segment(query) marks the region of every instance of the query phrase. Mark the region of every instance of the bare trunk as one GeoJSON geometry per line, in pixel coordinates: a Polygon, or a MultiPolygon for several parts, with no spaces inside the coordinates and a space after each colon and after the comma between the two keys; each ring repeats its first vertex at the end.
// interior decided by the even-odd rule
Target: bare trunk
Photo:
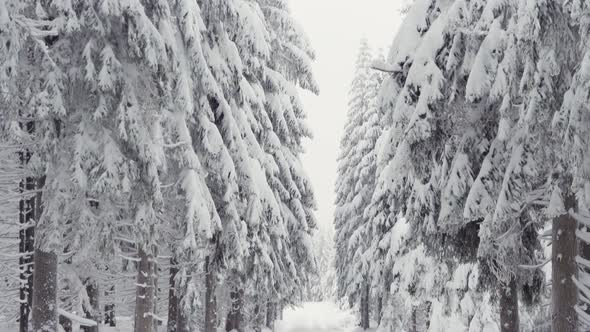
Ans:
{"type": "Polygon", "coordinates": [[[242,316],[243,298],[243,294],[244,294],[243,290],[236,286],[230,293],[230,301],[231,307],[227,317],[226,326],[226,331],[230,331],[235,330],[242,332],[241,327],[242,316]]]}
{"type": "Polygon", "coordinates": [[[418,332],[419,323],[418,320],[418,315],[419,307],[415,306],[413,307],[412,308],[411,318],[410,327],[410,332],[418,332]]]}
{"type": "MultiPolygon", "coordinates": [[[[191,311],[187,312],[183,303],[184,298],[187,294],[186,293],[186,287],[182,288],[184,289],[179,288],[179,284],[176,284],[176,288],[177,312],[176,328],[177,332],[194,332],[190,328],[191,314],[193,313],[191,305],[191,311]]],[[[187,285],[192,282],[191,277],[188,277],[188,280],[184,281],[183,280],[183,284],[187,285]]]]}
{"type": "Polygon", "coordinates": [[[500,318],[501,332],[519,332],[519,316],[518,297],[516,280],[512,277],[509,285],[500,285],[500,318]]]}
{"type": "Polygon", "coordinates": [[[153,282],[154,267],[153,260],[153,256],[149,254],[142,249],[139,249],[139,258],[140,260],[138,264],[137,275],[136,302],[135,313],[135,332],[154,332],[154,316],[153,318],[155,303],[155,294],[153,282]]]}
{"type": "MultiPolygon", "coordinates": [[[[552,331],[576,331],[577,327],[577,316],[575,310],[575,306],[577,303],[577,289],[573,281],[576,271],[576,266],[575,259],[577,252],[577,244],[576,237],[577,221],[567,213],[553,219],[552,239],[552,286],[552,331]]],[[[570,193],[563,197],[566,211],[572,210],[576,208],[576,200],[575,195],[570,193]]]]}
{"type": "Polygon", "coordinates": [[[97,322],[97,326],[89,327],[83,327],[83,331],[88,332],[98,332],[99,330],[98,324],[102,323],[101,322],[101,318],[99,298],[99,286],[96,281],[91,279],[87,279],[86,284],[86,289],[90,304],[91,308],[86,312],[86,317],[97,322]]]}
{"type": "MultiPolygon", "coordinates": [[[[34,215],[36,200],[36,196],[28,199],[24,199],[19,202],[19,220],[21,228],[19,232],[19,250],[20,256],[19,260],[20,280],[20,305],[19,328],[19,332],[26,332],[29,330],[28,325],[32,303],[33,289],[33,272],[34,262],[33,258],[34,246],[34,222],[36,218],[34,215]]],[[[34,179],[30,177],[21,182],[21,193],[25,193],[36,188],[34,179]]]]}
{"type": "MultiPolygon", "coordinates": [[[[20,225],[19,236],[19,247],[20,293],[19,332],[29,332],[29,320],[33,299],[33,262],[34,264],[33,254],[35,249],[34,244],[34,224],[39,216],[35,216],[35,212],[39,210],[34,207],[40,204],[40,194],[28,199],[21,199],[19,203],[19,221],[20,225]]],[[[31,177],[27,177],[20,182],[20,193],[24,195],[35,189],[37,183],[35,179],[31,177]]],[[[19,153],[20,163],[23,167],[27,166],[32,154],[27,148],[19,153]]],[[[24,129],[29,133],[34,133],[35,129],[35,123],[31,121],[26,123],[21,123],[20,127],[24,129]]]]}
{"type": "MultiPolygon", "coordinates": [[[[104,305],[104,321],[105,325],[112,327],[116,327],[115,312],[115,305],[112,301],[114,300],[108,300],[112,302],[104,305]]],[[[110,299],[115,296],[115,287],[116,286],[112,285],[109,290],[105,292],[105,298],[110,299]]]]}
{"type": "Polygon", "coordinates": [[[380,325],[382,316],[383,306],[383,297],[381,296],[380,295],[377,302],[376,317],[377,325],[380,325]]]}
{"type": "Polygon", "coordinates": [[[59,323],[63,329],[64,332],[72,332],[73,330],[72,321],[68,318],[64,316],[60,315],[59,318],[59,323]]]}
{"type": "Polygon", "coordinates": [[[277,318],[277,304],[271,301],[270,300],[267,304],[266,321],[266,325],[269,329],[274,330],[275,322],[277,318]]]}
{"type": "Polygon", "coordinates": [[[361,327],[363,330],[367,330],[370,328],[369,313],[370,313],[369,306],[370,308],[369,301],[369,284],[365,279],[365,281],[362,286],[361,293],[362,291],[361,298],[361,306],[360,310],[361,318],[361,327]]]}
{"type": "Polygon", "coordinates": [[[169,290],[169,294],[168,298],[169,302],[168,307],[168,313],[167,332],[178,332],[177,323],[179,311],[179,300],[176,287],[175,288],[176,283],[175,279],[178,272],[177,262],[173,257],[170,261],[171,266],[170,269],[169,290]]]}
{"type": "Polygon", "coordinates": [[[205,332],[215,332],[217,328],[217,308],[216,293],[216,277],[210,263],[210,258],[206,257],[205,263],[206,281],[205,308],[205,332]]]}
{"type": "MultiPolygon", "coordinates": [[[[590,317],[590,294],[583,292],[578,293],[579,298],[578,307],[582,310],[590,317]]],[[[579,256],[586,261],[590,261],[590,243],[586,243],[586,242],[579,238],[578,237],[579,245],[579,256]]],[[[590,320],[583,319],[579,317],[580,328],[584,331],[590,331],[590,320]]],[[[579,269],[578,273],[582,273],[590,277],[590,267],[584,266],[586,265],[578,264],[579,269]]],[[[579,274],[578,281],[588,287],[590,284],[588,281],[584,281],[586,278],[579,274]]],[[[583,226],[580,230],[583,234],[590,235],[590,228],[583,226]]]]}
{"type": "Polygon", "coordinates": [[[34,255],[35,270],[34,275],[33,307],[32,312],[33,324],[33,332],[54,332],[58,331],[58,314],[57,291],[57,254],[50,252],[45,252],[36,248],[34,255]]]}
{"type": "MultiPolygon", "coordinates": [[[[186,310],[182,310],[182,306],[180,304],[179,306],[177,320],[177,331],[180,332],[192,332],[189,326],[189,321],[190,321],[189,317],[185,311],[186,310]]],[[[181,300],[179,297],[179,305],[181,300]]]]}

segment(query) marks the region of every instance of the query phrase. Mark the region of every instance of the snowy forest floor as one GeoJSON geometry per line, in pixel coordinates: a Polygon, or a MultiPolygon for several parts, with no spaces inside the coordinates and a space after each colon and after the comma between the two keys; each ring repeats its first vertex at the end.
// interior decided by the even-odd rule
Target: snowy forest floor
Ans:
{"type": "Polygon", "coordinates": [[[276,332],[356,332],[362,330],[356,326],[357,320],[352,312],[341,310],[336,304],[328,302],[320,302],[316,303],[305,303],[302,307],[287,309],[284,314],[284,320],[277,322],[276,332]]]}
{"type": "MultiPolygon", "coordinates": [[[[336,304],[328,302],[309,302],[300,307],[286,309],[284,313],[284,320],[278,321],[274,332],[361,332],[360,328],[356,327],[357,320],[352,312],[341,310],[336,304]]],[[[115,328],[105,327],[101,327],[100,332],[128,332],[132,331],[132,320],[118,317],[119,326],[115,328]]],[[[0,326],[0,331],[5,332],[14,332],[18,331],[17,326],[0,326]]],[[[165,331],[165,327],[162,327],[160,331],[165,331]]]]}

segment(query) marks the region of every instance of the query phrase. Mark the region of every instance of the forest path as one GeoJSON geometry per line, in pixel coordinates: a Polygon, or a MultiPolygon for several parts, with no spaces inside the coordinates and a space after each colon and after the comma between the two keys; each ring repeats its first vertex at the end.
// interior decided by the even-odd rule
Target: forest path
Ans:
{"type": "Polygon", "coordinates": [[[356,327],[356,319],[350,311],[341,310],[336,304],[328,302],[312,302],[306,303],[301,307],[286,309],[284,313],[284,320],[277,322],[276,332],[356,332],[361,330],[356,327]]]}

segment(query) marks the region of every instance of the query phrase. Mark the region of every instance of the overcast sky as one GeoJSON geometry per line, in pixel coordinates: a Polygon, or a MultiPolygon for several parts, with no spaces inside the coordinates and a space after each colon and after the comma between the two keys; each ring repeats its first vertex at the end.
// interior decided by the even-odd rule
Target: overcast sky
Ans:
{"type": "Polygon", "coordinates": [[[347,96],[354,69],[354,63],[361,38],[366,37],[373,48],[388,51],[400,22],[399,9],[404,0],[291,0],[290,5],[293,13],[308,35],[316,51],[317,58],[314,66],[316,78],[322,91],[318,97],[304,92],[303,98],[309,118],[308,122],[314,133],[314,140],[306,145],[307,152],[303,159],[304,165],[314,185],[318,204],[317,218],[322,225],[329,225],[333,222],[334,202],[335,198],[334,187],[341,134],[346,120],[347,96]]]}

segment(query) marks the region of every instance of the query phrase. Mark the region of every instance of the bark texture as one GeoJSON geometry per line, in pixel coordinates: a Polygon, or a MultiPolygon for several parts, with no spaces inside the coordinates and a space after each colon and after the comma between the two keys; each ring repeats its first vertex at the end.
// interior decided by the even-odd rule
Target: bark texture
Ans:
{"type": "Polygon", "coordinates": [[[380,325],[382,316],[383,304],[383,299],[381,296],[378,298],[376,312],[376,317],[377,325],[380,325]]]}
{"type": "Polygon", "coordinates": [[[360,309],[361,321],[360,325],[363,330],[368,330],[370,327],[370,322],[369,318],[370,314],[369,289],[369,284],[366,280],[362,286],[361,293],[362,291],[361,298],[361,307],[360,309]]]}
{"type": "Polygon", "coordinates": [[[217,313],[216,288],[216,276],[212,267],[210,263],[210,258],[206,257],[205,263],[206,281],[205,308],[205,332],[217,332],[217,313]]]}
{"type": "Polygon", "coordinates": [[[34,255],[35,272],[34,277],[33,308],[32,312],[33,324],[33,332],[54,332],[58,331],[58,314],[57,291],[57,254],[50,252],[45,252],[36,248],[34,255]]]}
{"type": "Polygon", "coordinates": [[[176,288],[176,283],[175,279],[178,272],[177,263],[175,259],[171,259],[170,263],[171,265],[170,270],[168,304],[168,313],[167,332],[177,332],[178,330],[177,326],[178,322],[179,308],[179,300],[176,288]]]}
{"type": "Polygon", "coordinates": [[[418,318],[417,320],[418,314],[418,308],[416,307],[415,306],[412,310],[411,320],[410,325],[410,331],[413,332],[418,332],[418,318]]]}
{"type": "MultiPolygon", "coordinates": [[[[587,317],[590,317],[590,294],[583,292],[579,292],[578,295],[578,307],[586,313],[587,317]]],[[[585,242],[578,237],[579,245],[579,254],[584,262],[590,261],[590,244],[585,242]]],[[[579,269],[578,274],[580,274],[577,280],[581,283],[584,278],[581,274],[586,274],[584,275],[590,276],[590,266],[586,266],[585,264],[578,264],[579,269]]],[[[580,327],[582,331],[590,331],[590,320],[587,321],[578,316],[580,327]]],[[[580,232],[590,235],[590,228],[584,226],[580,228],[580,232]]],[[[583,284],[587,284],[587,282],[583,284]]]]}
{"type": "Polygon", "coordinates": [[[519,317],[518,294],[516,279],[512,278],[509,284],[500,286],[500,318],[501,332],[519,332],[519,317]]]}
{"type": "Polygon", "coordinates": [[[153,280],[154,270],[153,256],[142,249],[139,249],[139,259],[137,275],[136,301],[135,314],[135,332],[154,332],[154,323],[155,293],[153,280]]]}
{"type": "Polygon", "coordinates": [[[266,319],[266,325],[269,329],[274,330],[275,322],[277,319],[277,304],[271,301],[270,300],[267,304],[266,319]]]}
{"type": "MultiPolygon", "coordinates": [[[[33,257],[34,249],[34,223],[39,217],[34,215],[37,210],[35,206],[40,204],[39,196],[35,196],[24,199],[21,199],[19,203],[19,221],[20,225],[19,236],[19,249],[20,291],[19,332],[29,332],[29,321],[33,298],[33,265],[34,261],[33,257]]],[[[20,182],[20,193],[25,194],[36,188],[36,180],[32,177],[27,177],[20,182]]],[[[25,168],[33,154],[27,149],[19,152],[20,163],[25,168]]],[[[28,133],[33,133],[35,129],[34,122],[28,122],[21,125],[28,133]]]]}
{"type": "Polygon", "coordinates": [[[115,304],[111,302],[113,302],[112,297],[114,296],[115,292],[115,287],[113,284],[109,289],[108,291],[105,291],[105,298],[109,299],[110,302],[104,305],[104,321],[105,325],[112,327],[116,327],[115,312],[115,304]]]}
{"type": "Polygon", "coordinates": [[[86,318],[93,320],[97,322],[97,326],[89,327],[84,327],[81,329],[85,332],[99,332],[99,328],[98,326],[101,322],[101,318],[99,296],[99,286],[96,280],[88,279],[86,281],[86,289],[90,304],[91,308],[86,311],[86,318]]]}
{"type": "MultiPolygon", "coordinates": [[[[189,325],[189,318],[184,310],[182,310],[182,306],[179,304],[179,309],[177,317],[177,331],[180,332],[192,332],[189,325]]],[[[179,297],[179,303],[180,303],[181,299],[179,297]]]]}
{"type": "Polygon", "coordinates": [[[231,307],[228,314],[226,322],[226,331],[230,331],[235,330],[242,332],[241,325],[242,317],[243,297],[244,291],[238,287],[235,287],[230,293],[230,297],[231,307]]]}
{"type": "MultiPolygon", "coordinates": [[[[577,252],[577,246],[576,235],[577,223],[575,219],[567,213],[554,218],[552,232],[552,305],[552,331],[576,331],[577,327],[577,316],[575,311],[575,307],[577,303],[577,288],[573,280],[576,273],[576,264],[575,260],[577,252]]],[[[576,209],[576,199],[574,194],[569,193],[563,197],[566,212],[576,209]]]]}

